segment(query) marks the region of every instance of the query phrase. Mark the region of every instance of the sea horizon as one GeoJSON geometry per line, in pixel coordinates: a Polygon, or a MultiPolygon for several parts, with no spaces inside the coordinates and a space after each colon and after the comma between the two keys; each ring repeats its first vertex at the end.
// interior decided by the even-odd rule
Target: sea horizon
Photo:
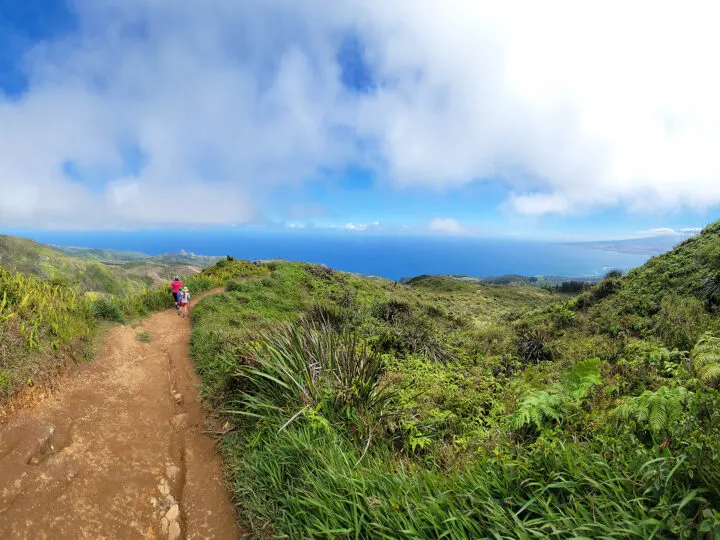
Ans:
{"type": "Polygon", "coordinates": [[[133,251],[154,255],[184,251],[199,255],[226,256],[251,260],[281,259],[327,265],[338,270],[378,276],[394,280],[425,274],[464,275],[475,277],[485,277],[511,274],[537,276],[597,277],[612,269],[628,270],[641,265],[650,258],[650,254],[623,253],[564,242],[539,241],[496,238],[423,236],[388,236],[347,232],[325,233],[301,232],[211,231],[78,231],[39,230],[35,231],[2,231],[7,234],[29,238],[44,244],[125,251],[133,251]]]}

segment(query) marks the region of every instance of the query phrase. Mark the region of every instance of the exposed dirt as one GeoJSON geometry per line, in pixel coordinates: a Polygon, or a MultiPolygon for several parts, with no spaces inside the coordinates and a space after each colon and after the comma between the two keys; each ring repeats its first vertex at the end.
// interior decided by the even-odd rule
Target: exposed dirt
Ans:
{"type": "Polygon", "coordinates": [[[203,435],[206,420],[194,386],[198,381],[188,357],[189,323],[171,310],[152,315],[139,327],[115,327],[106,339],[101,356],[94,362],[77,367],[63,378],[55,391],[26,403],[0,423],[0,538],[96,539],[109,538],[231,539],[240,537],[233,507],[224,484],[214,440],[203,435]],[[142,343],[136,339],[139,332],[148,332],[151,343],[142,343]]]}

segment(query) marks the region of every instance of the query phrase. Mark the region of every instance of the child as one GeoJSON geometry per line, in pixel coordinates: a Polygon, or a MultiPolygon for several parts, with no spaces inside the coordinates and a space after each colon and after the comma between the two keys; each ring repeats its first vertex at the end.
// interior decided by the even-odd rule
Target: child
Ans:
{"type": "Polygon", "coordinates": [[[183,282],[181,281],[179,276],[175,276],[174,280],[172,281],[171,286],[172,293],[174,300],[176,309],[177,309],[179,313],[180,304],[180,298],[181,290],[183,286],[183,282]]]}
{"type": "Polygon", "coordinates": [[[183,287],[180,296],[180,314],[184,319],[188,313],[188,306],[190,299],[190,293],[188,287],[183,287]]]}

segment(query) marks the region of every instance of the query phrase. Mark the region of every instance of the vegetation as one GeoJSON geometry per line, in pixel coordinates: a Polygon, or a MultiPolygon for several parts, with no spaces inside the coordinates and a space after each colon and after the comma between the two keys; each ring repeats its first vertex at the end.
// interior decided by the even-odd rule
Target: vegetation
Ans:
{"type": "Polygon", "coordinates": [[[234,424],[221,443],[245,529],[258,536],[387,538],[486,537],[717,537],[720,533],[720,326],[719,314],[720,225],[713,225],[699,236],[624,276],[615,271],[574,297],[530,284],[493,285],[448,277],[422,276],[398,284],[341,273],[319,266],[280,262],[263,265],[241,279],[219,266],[204,274],[226,282],[226,293],[205,298],[194,311],[191,352],[203,380],[203,396],[234,424]]]}
{"type": "MultiPolygon", "coordinates": [[[[90,355],[92,338],[102,323],[124,321],[173,306],[168,284],[150,289],[143,280],[135,286],[126,286],[126,278],[113,273],[103,264],[76,259],[32,242],[10,237],[0,237],[0,248],[11,250],[14,267],[25,269],[25,273],[0,265],[0,400],[50,375],[64,364],[85,361],[90,355]],[[56,277],[43,279],[40,272],[27,267],[33,260],[51,264],[54,269],[63,269],[83,276],[83,283],[93,283],[101,292],[90,291],[77,281],[56,277]]],[[[233,272],[229,270],[219,279],[207,274],[190,277],[184,281],[194,293],[205,291],[220,283],[233,272]]],[[[149,335],[142,333],[138,335],[138,341],[148,341],[149,335]]],[[[2,252],[3,264],[11,258],[2,252]]]]}
{"type": "Polygon", "coordinates": [[[191,254],[171,254],[152,257],[138,253],[79,248],[57,248],[40,244],[28,239],[0,235],[0,264],[7,269],[18,271],[24,274],[65,283],[72,286],[79,292],[96,292],[121,296],[140,291],[150,286],[157,286],[171,279],[176,274],[187,275],[196,273],[203,267],[217,261],[220,257],[204,257],[191,254]]]}

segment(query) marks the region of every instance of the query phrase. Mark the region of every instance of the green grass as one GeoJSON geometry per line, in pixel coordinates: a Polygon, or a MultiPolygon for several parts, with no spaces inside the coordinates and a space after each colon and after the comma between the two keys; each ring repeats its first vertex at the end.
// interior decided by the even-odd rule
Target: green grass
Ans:
{"type": "MultiPolygon", "coordinates": [[[[673,278],[688,261],[711,260],[720,237],[713,228],[666,257],[662,274],[641,268],[624,277],[614,275],[573,299],[529,284],[485,285],[447,277],[423,276],[398,284],[296,263],[274,263],[241,278],[210,270],[226,280],[226,293],[204,299],[194,310],[191,353],[203,381],[203,396],[235,426],[221,444],[243,524],[251,534],[281,537],[429,538],[470,538],[602,537],[613,538],[714,537],[720,535],[720,399],[717,389],[720,346],[711,334],[694,346],[703,332],[720,328],[710,286],[699,289],[673,278]],[[376,366],[368,378],[356,366],[376,366]]],[[[695,282],[706,283],[714,264],[700,262],[703,272],[692,271],[695,282]]]]}
{"type": "Polygon", "coordinates": [[[151,338],[150,334],[146,331],[142,332],[141,332],[136,335],[136,340],[143,343],[149,343],[151,342],[151,338]]]}

